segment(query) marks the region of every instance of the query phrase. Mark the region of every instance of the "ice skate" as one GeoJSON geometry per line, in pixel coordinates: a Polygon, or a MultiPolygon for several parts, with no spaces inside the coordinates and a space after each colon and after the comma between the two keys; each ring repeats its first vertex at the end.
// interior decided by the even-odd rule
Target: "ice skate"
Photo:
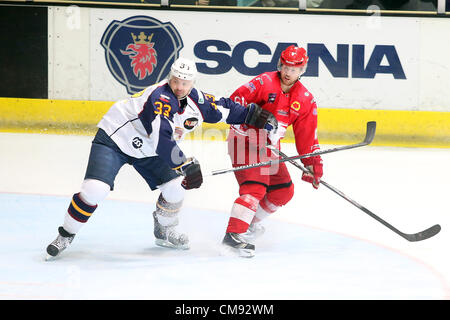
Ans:
{"type": "Polygon", "coordinates": [[[156,212],[153,213],[154,221],[154,229],[155,243],[159,246],[177,249],[185,250],[189,249],[189,240],[187,234],[179,233],[175,230],[175,226],[164,226],[159,223],[156,216],[156,212]]]}
{"type": "Polygon", "coordinates": [[[255,246],[249,243],[243,238],[242,234],[236,233],[226,233],[224,238],[222,242],[223,246],[226,251],[234,254],[240,257],[250,258],[255,255],[255,246]]]}
{"type": "Polygon", "coordinates": [[[59,233],[57,237],[52,243],[48,245],[47,250],[48,255],[45,260],[50,260],[55,257],[57,256],[69,246],[73,240],[75,236],[75,234],[71,234],[66,231],[63,227],[59,227],[58,230],[59,233]]]}
{"type": "Polygon", "coordinates": [[[258,238],[262,236],[265,232],[265,227],[260,223],[251,223],[248,229],[245,233],[242,234],[242,237],[248,242],[252,243],[258,238]]]}

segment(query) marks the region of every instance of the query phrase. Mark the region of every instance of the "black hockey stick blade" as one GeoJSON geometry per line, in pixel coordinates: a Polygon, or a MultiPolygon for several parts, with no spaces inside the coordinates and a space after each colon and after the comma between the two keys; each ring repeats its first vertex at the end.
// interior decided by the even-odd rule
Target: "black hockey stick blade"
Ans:
{"type": "MultiPolygon", "coordinates": [[[[423,231],[413,234],[409,234],[402,232],[389,223],[378,216],[357,202],[353,200],[341,191],[332,186],[321,179],[320,184],[326,187],[346,200],[356,207],[370,216],[385,226],[405,239],[411,242],[415,242],[425,240],[434,236],[440,232],[441,226],[437,224],[423,231]]],[[[301,170],[306,173],[312,173],[306,168],[305,168],[297,162],[293,160],[288,161],[301,170]]],[[[282,158],[287,159],[288,157],[282,152],[272,147],[268,147],[278,153],[282,158]]]]}
{"type": "Polygon", "coordinates": [[[366,127],[366,135],[363,141],[363,142],[366,145],[370,144],[373,140],[375,136],[376,128],[376,122],[374,121],[368,121],[366,127]]]}
{"type": "Polygon", "coordinates": [[[372,142],[375,136],[376,128],[376,121],[369,121],[366,125],[366,133],[365,137],[363,141],[355,144],[341,146],[329,149],[316,151],[311,153],[304,154],[291,157],[286,157],[276,160],[272,160],[263,162],[240,166],[232,168],[212,171],[210,175],[215,175],[238,171],[253,168],[271,165],[277,164],[283,162],[301,159],[312,157],[319,155],[327,154],[339,151],[351,149],[368,145],[372,142]]]}
{"type": "Polygon", "coordinates": [[[413,234],[403,234],[402,236],[409,241],[412,242],[420,241],[425,240],[434,236],[440,232],[441,228],[442,227],[438,224],[435,225],[423,231],[413,234]]]}

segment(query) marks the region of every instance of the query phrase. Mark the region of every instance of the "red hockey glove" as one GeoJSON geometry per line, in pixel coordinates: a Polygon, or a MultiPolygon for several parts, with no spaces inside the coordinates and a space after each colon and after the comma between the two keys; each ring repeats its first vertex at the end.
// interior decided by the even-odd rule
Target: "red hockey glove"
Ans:
{"type": "Polygon", "coordinates": [[[199,162],[194,158],[189,158],[181,167],[177,169],[177,172],[181,174],[186,177],[182,181],[182,186],[187,190],[200,187],[203,181],[202,173],[199,162]]]}
{"type": "Polygon", "coordinates": [[[313,173],[313,175],[304,172],[302,175],[302,180],[311,183],[315,189],[318,189],[320,181],[321,176],[322,178],[323,172],[323,164],[322,159],[318,156],[314,156],[316,157],[307,158],[301,161],[305,164],[305,165],[307,169],[313,173]]]}

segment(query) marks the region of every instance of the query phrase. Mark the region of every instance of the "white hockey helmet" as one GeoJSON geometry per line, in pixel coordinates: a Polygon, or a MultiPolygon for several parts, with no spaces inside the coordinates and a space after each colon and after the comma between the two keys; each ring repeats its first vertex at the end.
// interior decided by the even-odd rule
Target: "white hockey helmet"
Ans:
{"type": "Polygon", "coordinates": [[[172,63],[169,79],[173,76],[184,80],[195,80],[197,75],[197,70],[194,62],[191,60],[184,58],[179,57],[173,64],[172,63]]]}

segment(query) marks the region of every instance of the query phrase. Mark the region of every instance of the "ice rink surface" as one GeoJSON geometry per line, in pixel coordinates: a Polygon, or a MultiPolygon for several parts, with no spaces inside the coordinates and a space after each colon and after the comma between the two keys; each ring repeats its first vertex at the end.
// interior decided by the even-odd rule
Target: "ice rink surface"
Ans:
{"type": "MultiPolygon", "coordinates": [[[[323,186],[317,190],[300,180],[301,170],[287,164],[296,188],[293,200],[265,222],[266,232],[256,243],[256,255],[252,260],[220,255],[220,247],[233,201],[238,195],[238,188],[232,173],[206,177],[201,188],[187,193],[180,219],[180,227],[190,235],[191,250],[179,251],[157,247],[154,243],[152,213],[159,193],[150,191],[142,178],[129,165],[122,168],[116,180],[115,188],[77,235],[71,246],[55,261],[45,261],[45,248],[56,236],[73,193],[78,192],[84,175],[92,137],[9,133],[0,133],[0,299],[288,299],[426,299],[438,300],[450,298],[450,216],[449,184],[450,178],[450,150],[383,147],[371,146],[324,155],[324,180],[405,233],[414,233],[439,223],[443,230],[433,238],[420,242],[408,242],[323,186]]],[[[191,141],[183,141],[183,151],[199,159],[204,173],[230,167],[225,141],[191,141]]],[[[294,144],[283,144],[282,149],[287,155],[295,155],[294,144]]],[[[333,147],[322,144],[322,149],[333,147]]]]}

